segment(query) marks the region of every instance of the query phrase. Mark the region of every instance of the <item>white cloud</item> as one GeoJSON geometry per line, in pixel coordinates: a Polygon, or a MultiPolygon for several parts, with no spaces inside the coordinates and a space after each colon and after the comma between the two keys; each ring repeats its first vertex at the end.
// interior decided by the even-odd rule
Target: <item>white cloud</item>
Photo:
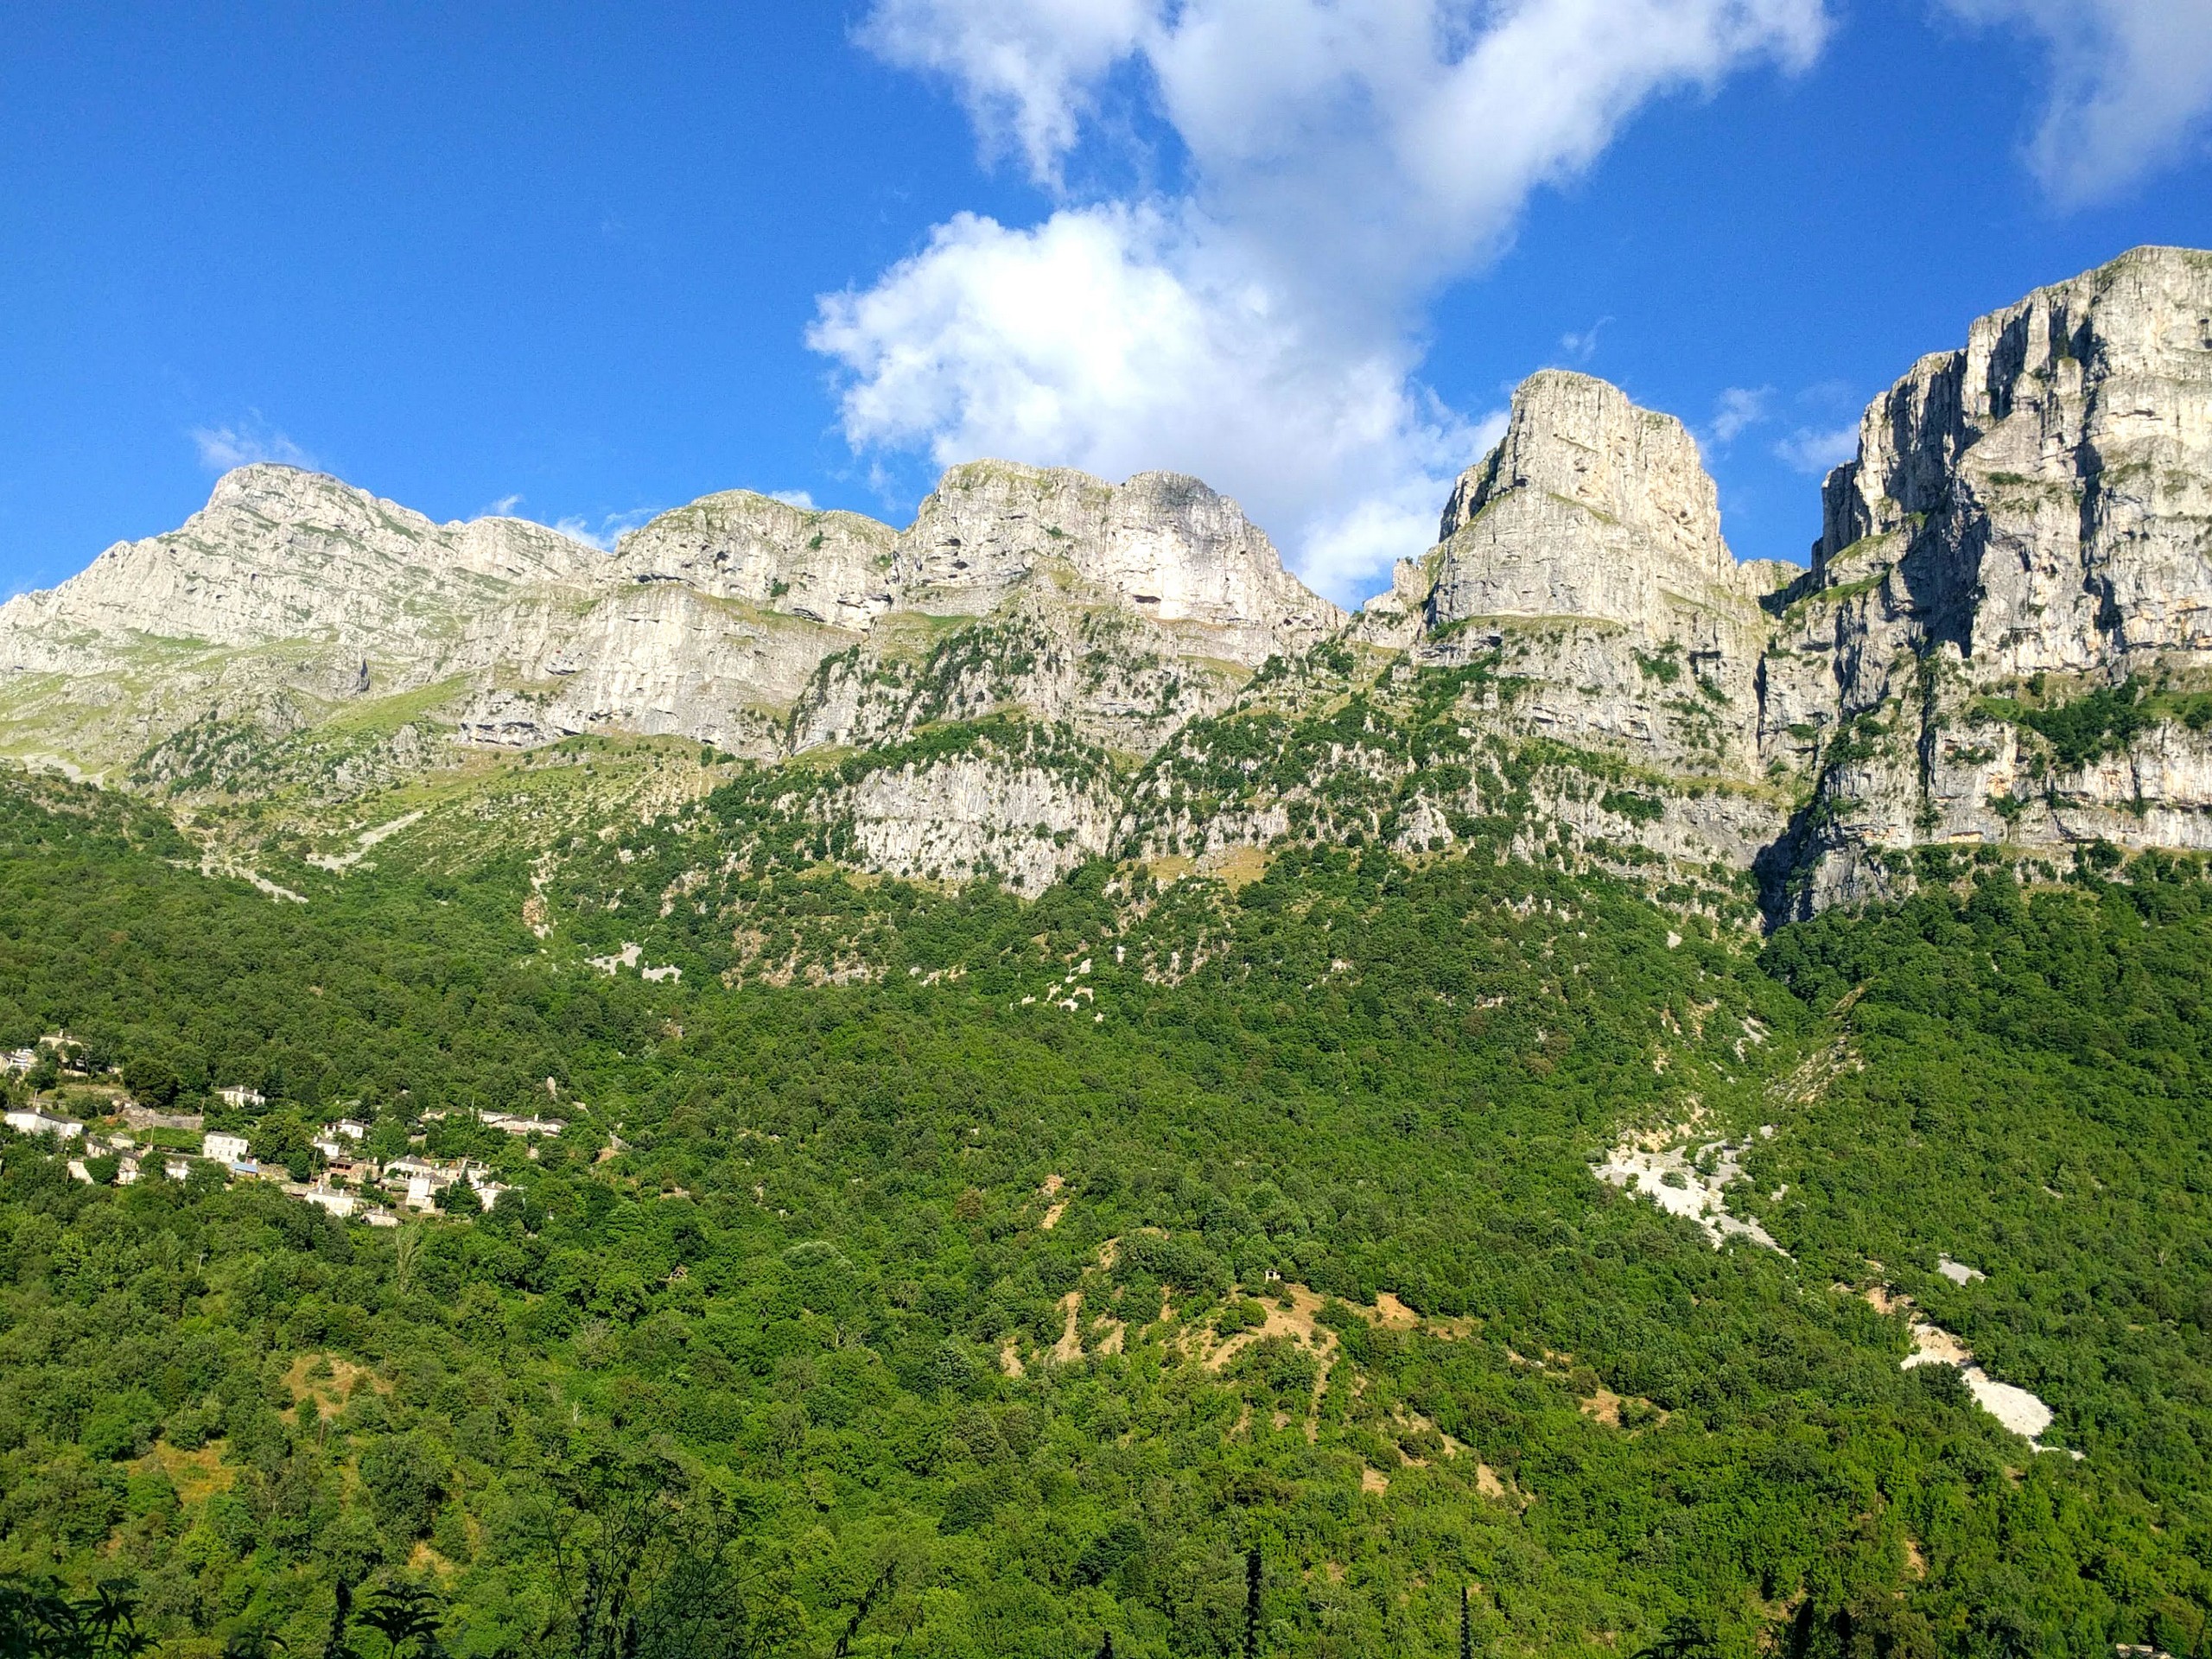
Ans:
{"type": "Polygon", "coordinates": [[[1827,22],[1818,0],[881,0],[861,36],[888,60],[951,77],[989,148],[1018,147],[1033,176],[1058,188],[1063,161],[1141,67],[1182,148],[1186,184],[1179,195],[1065,203],[1033,228],[960,214],[868,289],[823,297],[808,343],[840,363],[843,429],[855,448],[922,449],[941,463],[987,453],[1122,475],[1147,466],[1196,472],[1240,499],[1312,581],[1346,600],[1371,589],[1390,559],[1425,547],[1451,475],[1475,456],[1476,430],[1415,381],[1423,307],[1440,285],[1496,255],[1531,191],[1584,168],[1643,103],[1673,89],[1707,88],[1753,62],[1803,65],[1819,48],[1827,22]]]}
{"type": "Polygon", "coordinates": [[[1134,49],[1156,22],[1147,0],[1019,0],[1014,4],[963,3],[958,0],[880,0],[859,31],[861,41],[887,62],[940,75],[953,83],[990,154],[1016,149],[1039,182],[1058,183],[1061,157],[1076,144],[1080,122],[1092,110],[1095,82],[1134,49]]]}
{"type": "Polygon", "coordinates": [[[814,511],[815,502],[810,492],[804,490],[779,490],[767,493],[772,499],[804,511],[814,511]]]}
{"type": "Polygon", "coordinates": [[[936,231],[928,247],[865,292],[828,297],[808,343],[839,359],[854,374],[844,399],[845,431],[855,445],[924,448],[940,467],[983,454],[1071,465],[1116,479],[1152,467],[1194,473],[1236,495],[1262,522],[1304,532],[1294,548],[1307,576],[1332,594],[1352,596],[1378,569],[1429,544],[1446,480],[1478,453],[1475,430],[1409,383],[1410,353],[1388,336],[1367,344],[1319,338],[1234,265],[1224,268],[1207,235],[1158,208],[1107,206],[1061,211],[1030,231],[964,213],[936,231]]]}
{"type": "Polygon", "coordinates": [[[588,518],[579,514],[562,518],[549,526],[559,534],[602,551],[613,551],[622,535],[658,515],[664,509],[651,506],[601,517],[595,527],[588,518]]]}
{"type": "Polygon", "coordinates": [[[480,510],[476,518],[502,518],[513,516],[515,510],[525,499],[521,493],[513,493],[498,499],[480,510]]]}
{"type": "Polygon", "coordinates": [[[1823,476],[1835,467],[1853,459],[1858,451],[1859,426],[1855,423],[1831,429],[1799,429],[1774,445],[1775,454],[1795,469],[1811,474],[1823,476]]]}
{"type": "Polygon", "coordinates": [[[1567,332],[1560,338],[1560,349],[1576,364],[1586,364],[1593,355],[1598,346],[1600,330],[1614,319],[1608,316],[1600,318],[1586,330],[1567,332]]]}
{"type": "Polygon", "coordinates": [[[1774,388],[1764,386],[1756,388],[1729,387],[1723,390],[1717,399],[1715,411],[1708,430],[1723,447],[1731,443],[1745,430],[1770,419],[1774,388]]]}
{"type": "Polygon", "coordinates": [[[1953,12],[1971,22],[1995,26],[2024,25],[2042,35],[2049,48],[2051,81],[2048,99],[2028,150],[2029,163],[2056,198],[2075,205],[2104,197],[2180,156],[2203,139],[2212,107],[2212,6],[2204,0],[1948,0],[1953,12]]]}
{"type": "Polygon", "coordinates": [[[191,428],[188,434],[197,449],[200,463],[211,471],[224,472],[251,463],[273,462],[312,469],[316,464],[313,458],[286,435],[269,426],[258,410],[249,410],[245,418],[235,425],[191,428]]]}

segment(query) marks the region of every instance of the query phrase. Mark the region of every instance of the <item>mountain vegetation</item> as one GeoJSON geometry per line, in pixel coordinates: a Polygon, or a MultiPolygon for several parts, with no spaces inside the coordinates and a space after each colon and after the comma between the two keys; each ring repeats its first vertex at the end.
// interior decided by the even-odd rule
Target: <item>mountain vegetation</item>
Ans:
{"type": "Polygon", "coordinates": [[[1489,855],[1411,860],[1376,848],[1289,849],[1243,883],[1089,864],[1040,899],[809,875],[821,912],[873,917],[843,947],[874,971],[819,984],[603,973],[524,927],[525,861],[326,874],[302,906],[206,876],[169,820],[124,797],[16,777],[0,818],[0,1041],[66,1030],[79,1046],[41,1102],[91,1116],[105,1068],[280,1153],[343,1110],[389,1145],[486,1160],[505,1187],[487,1212],[432,1211],[384,1230],[341,1223],[264,1181],[75,1179],[44,1137],[16,1139],[0,1163],[0,1555],[16,1622],[109,1652],[129,1628],[164,1652],[765,1653],[1224,1653],[1243,1643],[1248,1553],[1261,1561],[1262,1647],[1275,1653],[1449,1652],[1466,1586],[1475,1640],[1499,1650],[2088,1654],[2123,1640],[2190,1651],[2203,1623],[2212,1270],[2203,1223],[2212,886],[2196,865],[2158,859],[2024,893],[2003,863],[1961,864],[1893,912],[1799,924],[1758,947],[1605,877],[1489,855]],[[1697,1117],[1752,1146],[1731,1198],[1789,1253],[1705,1235],[1591,1176],[1618,1128],[1697,1117]],[[1905,1293],[2058,1413],[2038,1452],[1977,1408],[1950,1369],[1902,1366],[1909,1333],[1860,1292],[1905,1293]],[[567,1124],[528,1147],[476,1116],[551,1103],[567,1124]],[[1935,1271],[1955,1255],[1988,1275],[1961,1286],[1935,1271]]]}
{"type": "Polygon", "coordinates": [[[2202,1659],[2212,1633],[2212,256],[2143,248],[1980,320],[1879,397],[1826,487],[1811,569],[1737,561],[1689,429],[1590,376],[1540,371],[1390,589],[1351,616],[1302,587],[1235,502],[1179,474],[1108,480],[995,461],[952,467],[906,529],[732,491],[658,517],[606,552],[506,518],[442,525],[328,477],[269,464],[234,470],[194,518],[0,612],[0,1659],[648,1659],[1525,1655],[1650,1659],[2202,1659]]]}

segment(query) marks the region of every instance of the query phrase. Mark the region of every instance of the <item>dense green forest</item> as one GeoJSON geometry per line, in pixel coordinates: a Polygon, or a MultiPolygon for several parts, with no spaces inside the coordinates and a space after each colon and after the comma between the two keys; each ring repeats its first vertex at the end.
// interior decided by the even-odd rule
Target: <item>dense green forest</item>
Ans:
{"type": "Polygon", "coordinates": [[[1652,905],[1624,883],[1472,850],[1409,862],[1372,849],[1289,848],[1243,886],[1088,866],[1034,902],[814,874],[758,895],[781,926],[830,918],[851,960],[826,982],[723,969],[652,984],[531,931],[524,852],[301,879],[304,905],[201,874],[199,850],[143,803],[20,776],[0,786],[0,1048],[67,1029],[86,1078],[40,1077],[48,1109],[90,1114],[107,1065],[288,1153],[341,1107],[393,1146],[483,1160],[508,1188],[491,1208],[371,1229],[200,1165],[187,1180],[80,1181],[44,1139],[0,1147],[0,1618],[22,1651],[361,1655],[1088,1655],[1240,1652],[1253,1553],[1268,1654],[1454,1653],[1465,1589],[1475,1645],[1509,1653],[2084,1656],[2132,1641],[2195,1654],[2212,1604],[2211,887],[2199,868],[2152,857],[2024,893],[2001,862],[1942,869],[1904,906],[1755,938],[1652,905]],[[1592,1175],[1622,1134],[1698,1123],[1750,1147],[1732,1202],[1783,1247],[1727,1244],[1592,1175]],[[1912,1338],[1863,1293],[1886,1287],[2056,1412],[2040,1452],[1977,1408],[1954,1369],[1901,1366],[1912,1338]],[[543,1109],[568,1122],[531,1148],[473,1115],[543,1109]]]}

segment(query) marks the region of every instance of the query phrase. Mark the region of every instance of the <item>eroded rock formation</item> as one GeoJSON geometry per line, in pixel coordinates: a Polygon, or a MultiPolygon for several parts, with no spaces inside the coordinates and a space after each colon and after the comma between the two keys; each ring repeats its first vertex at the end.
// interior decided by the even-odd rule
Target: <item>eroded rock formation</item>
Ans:
{"type": "Polygon", "coordinates": [[[1486,823],[1529,856],[1596,856],[1744,891],[1754,870],[1770,918],[1902,890],[1931,843],[2059,861],[2073,845],[2212,849],[2212,254],[2145,248],[1974,323],[1963,348],[1925,358],[1866,413],[1858,458],[1830,475],[1811,569],[1735,560],[1692,435],[1599,379],[1546,370],[1519,388],[1505,435],[1452,489],[1433,549],[1398,566],[1391,591],[1351,619],[1300,585],[1236,504],[1188,476],[1148,472],[1122,482],[989,460],[950,469],[906,531],[740,491],[706,497],[631,532],[610,555],[512,518],[441,524],[333,480],[277,466],[240,468],[179,531],[111,548],[72,582],[0,606],[0,737],[8,750],[180,791],[249,791],[310,774],[328,794],[378,787],[466,747],[524,750],[590,732],[685,737],[770,765],[826,753],[835,770],[793,776],[793,809],[836,856],[899,874],[957,881],[988,870],[1028,893],[1100,854],[1201,868],[1282,837],[1374,837],[1411,855],[1443,852],[1486,823]]]}

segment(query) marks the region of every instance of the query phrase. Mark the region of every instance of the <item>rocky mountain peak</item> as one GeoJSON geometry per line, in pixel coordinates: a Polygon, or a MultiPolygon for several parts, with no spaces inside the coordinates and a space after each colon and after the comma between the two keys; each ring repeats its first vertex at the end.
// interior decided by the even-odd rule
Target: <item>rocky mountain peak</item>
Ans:
{"type": "Polygon", "coordinates": [[[1589,618],[1668,632],[1663,616],[1677,597],[1745,605],[1754,596],[1721,536],[1716,489],[1687,429],[1675,417],[1635,406],[1620,390],[1592,376],[1543,370],[1516,390],[1507,433],[1489,455],[1461,476],[1446,506],[1427,609],[1432,630],[1484,616],[1589,618]]]}
{"type": "Polygon", "coordinates": [[[1517,494],[1532,493],[1560,505],[1625,526],[1669,561],[1716,579],[1731,579],[1735,564],[1721,537],[1716,490],[1690,434],[1676,417],[1634,405],[1622,391],[1600,378],[1567,371],[1542,370],[1516,388],[1507,431],[1496,450],[1461,476],[1447,503],[1439,531],[1445,543],[1485,511],[1517,494]]]}
{"type": "Polygon", "coordinates": [[[986,611],[1042,566],[1065,566],[1082,583],[1154,621],[1217,629],[1223,656],[1256,663],[1273,652],[1308,644],[1343,622],[1343,613],[1286,572],[1277,550],[1233,501],[1185,474],[1142,472],[1117,486],[1079,471],[982,461],[950,468],[898,542],[893,575],[910,607],[959,614],[986,611]]]}
{"type": "Polygon", "coordinates": [[[618,579],[640,583],[680,582],[717,599],[737,600],[845,629],[861,630],[895,602],[890,566],[897,537],[889,527],[857,513],[819,511],[747,490],[714,493],[658,517],[620,538],[612,567],[618,579]]]}
{"type": "Polygon", "coordinates": [[[10,749],[201,791],[314,776],[340,791],[436,765],[454,743],[526,749],[589,732],[694,739],[770,767],[825,747],[852,757],[804,809],[823,837],[875,868],[950,880],[995,868],[1029,892],[1116,846],[1200,861],[1332,823],[1433,851],[1503,810],[1528,816],[1529,844],[1635,850],[1686,873],[1756,872],[1770,916],[1900,890],[1933,844],[2033,860],[2088,840],[2139,848],[2212,845],[2212,256],[2151,247],[1974,321],[1960,348],[1925,357],[1866,411],[1858,458],[1829,476],[1813,569],[1736,562],[1723,538],[1715,488],[1684,425],[1587,375],[1546,370],[1519,387],[1502,441],[1456,482],[1433,546],[1357,622],[1357,652],[1306,652],[1349,620],[1297,581],[1236,503],[1185,474],[1147,471],[1116,484],[1077,471],[982,460],[948,469],[907,530],[741,490],[707,496],[630,532],[612,556],[520,519],[442,524],[322,474],[270,464],[238,468],[176,531],[112,547],[60,588],[0,606],[0,715],[10,749]],[[1386,802],[1385,704],[1439,696],[1467,766],[1405,782],[1419,798],[1386,802]],[[1333,734],[1298,766],[1255,766],[1241,699],[1287,731],[1354,685],[1380,699],[1360,744],[1333,734]]]}

